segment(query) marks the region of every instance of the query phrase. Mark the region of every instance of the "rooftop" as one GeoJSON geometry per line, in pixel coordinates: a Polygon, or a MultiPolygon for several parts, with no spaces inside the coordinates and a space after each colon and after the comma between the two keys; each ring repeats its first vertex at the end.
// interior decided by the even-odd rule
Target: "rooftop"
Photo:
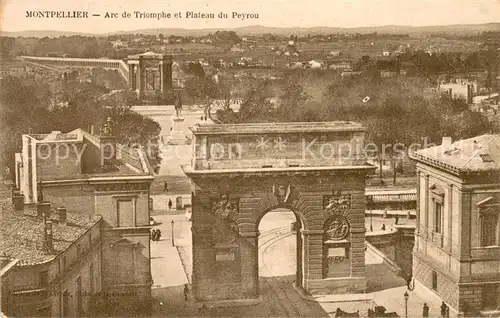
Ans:
{"type": "Polygon", "coordinates": [[[101,220],[100,216],[90,217],[86,215],[67,212],[67,221],[64,223],[60,223],[55,219],[56,215],[53,210],[51,216],[53,223],[53,239],[54,251],[51,255],[44,251],[43,247],[44,239],[44,223],[42,218],[37,218],[36,205],[26,205],[23,211],[14,211],[11,202],[0,202],[0,209],[1,213],[0,222],[0,231],[2,234],[2,239],[0,242],[0,253],[6,256],[10,259],[18,259],[21,265],[29,265],[47,262],[66,249],[90,228],[101,220]]]}
{"type": "Polygon", "coordinates": [[[486,134],[477,137],[461,140],[447,145],[445,144],[420,150],[412,154],[412,158],[420,162],[434,166],[448,171],[452,173],[457,174],[468,172],[493,171],[500,170],[500,134],[486,134]]]}
{"type": "MultiPolygon", "coordinates": [[[[81,174],[78,178],[83,178],[93,176],[104,176],[117,175],[121,176],[134,175],[143,175],[150,174],[151,168],[144,152],[139,149],[131,148],[123,145],[117,144],[115,149],[116,157],[111,166],[102,167],[99,163],[101,160],[97,157],[101,152],[100,150],[94,151],[89,150],[93,148],[101,149],[101,137],[89,133],[81,129],[76,129],[65,134],[60,131],[53,131],[49,134],[31,134],[25,135],[32,138],[32,143],[43,144],[62,144],[66,143],[81,144],[85,143],[85,148],[83,148],[83,158],[92,157],[95,164],[91,165],[85,165],[82,169],[81,174]]],[[[67,175],[52,175],[51,180],[61,179],[65,179],[67,175]]],[[[70,158],[61,158],[61,160],[75,160],[70,158]]],[[[105,143],[110,141],[106,138],[105,143]]]]}
{"type": "Polygon", "coordinates": [[[279,123],[262,123],[240,124],[198,124],[190,128],[195,135],[224,134],[249,134],[272,133],[314,132],[334,132],[357,131],[363,132],[366,131],[365,127],[358,123],[346,121],[333,121],[331,122],[301,122],[279,123]]]}
{"type": "Polygon", "coordinates": [[[136,59],[134,60],[136,60],[140,58],[151,59],[163,59],[167,58],[168,59],[172,59],[172,55],[168,54],[157,53],[155,52],[150,51],[143,53],[134,55],[130,55],[126,58],[130,60],[136,59]]]}

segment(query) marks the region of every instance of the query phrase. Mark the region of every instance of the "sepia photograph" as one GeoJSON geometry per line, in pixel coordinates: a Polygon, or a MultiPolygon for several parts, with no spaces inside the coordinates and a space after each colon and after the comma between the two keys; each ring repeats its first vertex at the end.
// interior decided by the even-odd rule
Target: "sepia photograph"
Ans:
{"type": "Polygon", "coordinates": [[[500,0],[192,0],[120,1],[70,0],[2,0],[0,10],[0,317],[500,317],[500,0]]]}

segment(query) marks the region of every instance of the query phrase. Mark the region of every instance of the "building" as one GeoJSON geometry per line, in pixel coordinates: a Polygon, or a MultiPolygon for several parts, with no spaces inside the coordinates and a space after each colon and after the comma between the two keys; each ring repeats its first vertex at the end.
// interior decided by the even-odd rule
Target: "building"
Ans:
{"type": "MultiPolygon", "coordinates": [[[[73,215],[87,219],[101,218],[99,224],[100,252],[99,269],[101,274],[100,289],[104,295],[118,295],[105,298],[105,308],[113,308],[113,314],[120,316],[126,313],[147,311],[150,304],[151,290],[149,204],[149,188],[154,178],[152,170],[142,150],[129,148],[116,143],[116,138],[110,134],[112,123],[109,118],[98,136],[79,129],[66,133],[55,131],[49,134],[27,134],[22,136],[22,153],[16,154],[16,183],[22,199],[26,205],[50,202],[54,209],[65,207],[68,216],[73,215]]],[[[58,250],[57,257],[50,262],[57,262],[64,250],[58,250]]],[[[71,240],[81,240],[80,235],[71,240]]]]}
{"type": "Polygon", "coordinates": [[[400,71],[400,75],[407,76],[414,76],[418,74],[418,69],[413,63],[409,62],[402,62],[401,64],[400,71]]]}
{"type": "Polygon", "coordinates": [[[394,71],[386,70],[381,70],[380,72],[380,76],[383,78],[393,78],[397,76],[398,76],[399,73],[394,71]]]}
{"type": "Polygon", "coordinates": [[[478,316],[479,312],[498,311],[500,304],[500,135],[484,135],[452,143],[449,138],[443,138],[442,145],[417,151],[411,156],[417,163],[418,186],[417,215],[417,226],[415,234],[415,245],[413,253],[413,274],[417,287],[427,292],[433,292],[450,306],[450,311],[454,313],[478,316]]]}
{"type": "Polygon", "coordinates": [[[117,39],[119,40],[111,41],[111,43],[113,47],[113,48],[117,49],[124,48],[128,48],[128,42],[124,42],[124,41],[117,39]]]}
{"type": "Polygon", "coordinates": [[[0,223],[2,238],[0,245],[3,255],[2,263],[11,263],[2,274],[2,312],[9,316],[40,316],[44,317],[55,316],[62,317],[95,315],[99,305],[98,296],[102,290],[101,268],[101,227],[102,217],[96,215],[92,217],[76,213],[67,213],[63,208],[44,216],[38,213],[39,206],[28,205],[20,210],[15,210],[10,202],[2,202],[0,205],[2,216],[0,223]]]}
{"type": "Polygon", "coordinates": [[[478,86],[477,81],[469,81],[465,79],[457,79],[452,82],[447,83],[443,81],[438,81],[438,91],[445,92],[451,97],[455,99],[461,99],[465,100],[467,104],[472,104],[473,100],[473,96],[477,94],[479,90],[478,86]]]}
{"type": "Polygon", "coordinates": [[[339,62],[334,62],[328,65],[328,68],[342,71],[352,71],[351,64],[351,63],[345,61],[341,61],[339,62]]]}
{"type": "Polygon", "coordinates": [[[27,74],[34,73],[34,69],[31,67],[26,65],[26,63],[15,61],[13,62],[9,62],[3,63],[0,67],[0,77],[10,76],[14,76],[19,77],[27,74]]]}

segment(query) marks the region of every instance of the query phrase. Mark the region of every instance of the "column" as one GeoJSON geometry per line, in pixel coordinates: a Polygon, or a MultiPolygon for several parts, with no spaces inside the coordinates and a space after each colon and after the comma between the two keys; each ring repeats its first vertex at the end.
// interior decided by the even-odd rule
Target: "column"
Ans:
{"type": "Polygon", "coordinates": [[[419,250],[419,243],[421,230],[420,229],[420,217],[421,219],[420,210],[421,206],[420,201],[420,197],[421,189],[420,191],[421,183],[421,175],[422,175],[420,171],[417,171],[417,184],[416,191],[417,189],[416,198],[416,223],[414,239],[414,250],[417,251],[419,250]]]}
{"type": "Polygon", "coordinates": [[[137,89],[137,65],[133,64],[132,65],[132,88],[135,92],[137,89]]]}
{"type": "Polygon", "coordinates": [[[134,83],[135,85],[134,76],[134,65],[132,64],[128,64],[129,72],[129,89],[131,90],[135,90],[134,83]]]}
{"type": "MultiPolygon", "coordinates": [[[[424,236],[427,241],[428,237],[429,217],[430,210],[429,207],[429,175],[426,174],[424,180],[424,185],[423,189],[425,192],[420,194],[424,196],[424,205],[423,209],[424,215],[424,220],[425,232],[424,236]]],[[[422,208],[421,211],[422,213],[422,208]]]]}
{"type": "Polygon", "coordinates": [[[139,56],[138,72],[139,90],[139,94],[140,98],[143,98],[144,96],[145,84],[145,78],[144,64],[143,57],[141,56],[139,56]]]}
{"type": "Polygon", "coordinates": [[[315,280],[323,278],[323,238],[324,230],[302,230],[303,240],[303,249],[304,268],[303,275],[305,280],[315,280]]]}
{"type": "Polygon", "coordinates": [[[447,200],[446,202],[448,206],[447,209],[448,213],[447,222],[448,232],[448,236],[449,237],[445,238],[447,241],[447,250],[449,254],[451,254],[452,246],[452,224],[453,204],[453,185],[449,184],[448,189],[448,193],[447,200]]]}
{"type": "Polygon", "coordinates": [[[471,228],[471,196],[472,196],[471,192],[461,192],[460,204],[461,204],[460,208],[458,209],[460,217],[460,233],[462,233],[462,238],[458,244],[460,244],[460,257],[461,259],[470,257],[471,235],[470,236],[471,228]]]}
{"type": "Polygon", "coordinates": [[[162,89],[164,96],[172,89],[172,56],[168,55],[164,55],[163,57],[162,64],[162,89]]]}
{"type": "Polygon", "coordinates": [[[163,97],[165,97],[164,82],[164,75],[163,64],[163,60],[159,62],[159,68],[160,86],[159,88],[160,90],[161,88],[163,97]]]}
{"type": "Polygon", "coordinates": [[[245,298],[257,298],[259,295],[259,262],[258,241],[259,232],[239,232],[245,243],[239,245],[241,261],[240,260],[241,282],[241,290],[245,298]]]}

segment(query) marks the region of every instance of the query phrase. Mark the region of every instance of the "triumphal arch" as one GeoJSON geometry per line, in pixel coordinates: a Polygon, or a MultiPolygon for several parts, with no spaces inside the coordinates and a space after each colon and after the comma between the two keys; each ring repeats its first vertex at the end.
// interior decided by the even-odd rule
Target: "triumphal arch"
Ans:
{"type": "Polygon", "coordinates": [[[265,214],[277,208],[288,208],[296,215],[298,224],[297,237],[297,262],[296,285],[312,294],[361,292],[366,289],[364,248],[365,230],[364,216],[365,210],[365,177],[375,168],[366,162],[364,151],[365,128],[354,122],[307,123],[223,124],[202,124],[192,127],[194,152],[191,164],[183,167],[192,184],[193,291],[196,299],[201,301],[220,300],[253,299],[259,297],[258,257],[259,221],[265,214]]]}

